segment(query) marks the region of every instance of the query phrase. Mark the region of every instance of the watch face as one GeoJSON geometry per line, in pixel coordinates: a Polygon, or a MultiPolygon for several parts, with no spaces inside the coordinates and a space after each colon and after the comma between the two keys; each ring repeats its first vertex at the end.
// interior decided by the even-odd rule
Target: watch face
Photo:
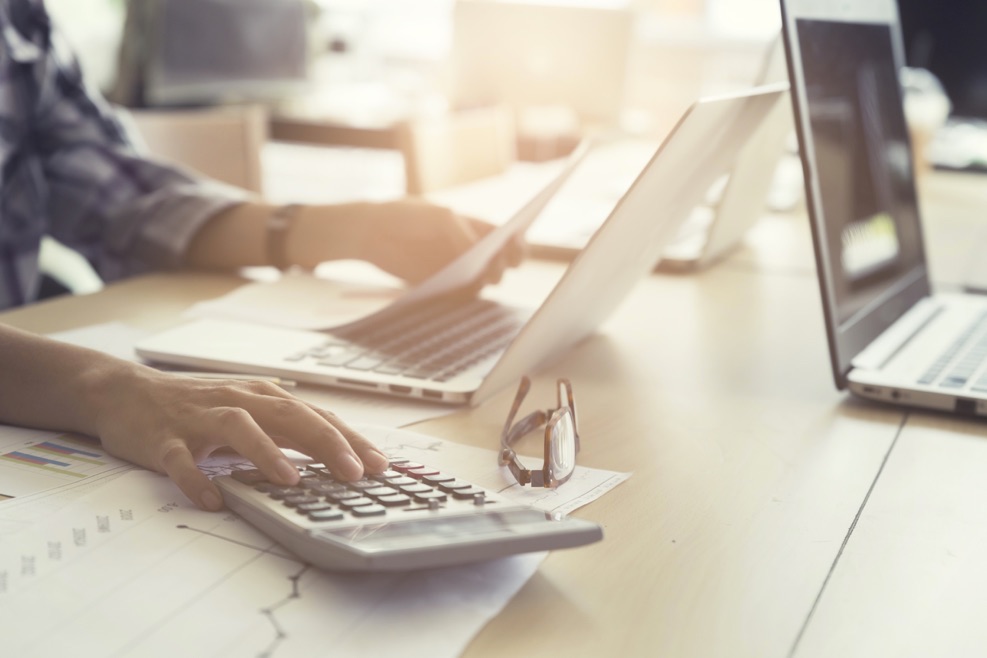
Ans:
{"type": "Polygon", "coordinates": [[[287,234],[292,222],[298,211],[303,206],[296,204],[290,204],[276,208],[268,218],[266,225],[267,238],[266,243],[268,264],[283,270],[288,268],[293,264],[287,256],[287,234]]]}

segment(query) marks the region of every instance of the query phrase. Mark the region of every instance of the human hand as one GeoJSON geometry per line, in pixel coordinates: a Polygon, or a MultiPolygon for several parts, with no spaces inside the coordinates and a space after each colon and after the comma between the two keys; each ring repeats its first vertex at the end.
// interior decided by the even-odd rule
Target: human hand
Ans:
{"type": "MultiPolygon", "coordinates": [[[[370,214],[363,218],[368,235],[363,242],[362,258],[413,284],[421,282],[457,258],[495,227],[486,222],[461,216],[448,209],[421,201],[411,199],[374,205],[370,214]]],[[[520,264],[524,253],[522,240],[518,238],[508,244],[487,269],[483,283],[495,283],[499,281],[505,269],[520,264]]]]}
{"type": "MultiPolygon", "coordinates": [[[[494,284],[500,281],[506,269],[519,266],[527,254],[527,247],[522,234],[512,238],[487,268],[484,280],[478,285],[494,284]]],[[[485,221],[473,218],[466,218],[473,229],[481,239],[497,227],[485,221]]]]}
{"type": "Polygon", "coordinates": [[[283,454],[280,448],[292,448],[323,462],[336,476],[347,481],[360,478],[364,472],[383,472],[389,461],[372,443],[327,411],[301,401],[271,382],[222,380],[178,376],[140,366],[115,371],[104,379],[105,391],[98,397],[109,404],[96,412],[96,432],[109,453],[170,476],[187,496],[201,508],[214,511],[224,507],[219,490],[195,465],[219,448],[229,446],[254,463],[273,483],[291,486],[299,481],[298,471],[283,454]]]}
{"type": "MultiPolygon", "coordinates": [[[[380,203],[354,203],[319,206],[305,206],[296,218],[287,240],[287,249],[291,262],[310,269],[325,261],[350,258],[365,260],[413,284],[420,283],[456,259],[495,227],[486,222],[460,216],[448,209],[415,199],[380,203]]],[[[492,260],[478,286],[499,281],[505,268],[519,264],[524,255],[523,238],[519,236],[509,242],[497,257],[492,260]]]]}

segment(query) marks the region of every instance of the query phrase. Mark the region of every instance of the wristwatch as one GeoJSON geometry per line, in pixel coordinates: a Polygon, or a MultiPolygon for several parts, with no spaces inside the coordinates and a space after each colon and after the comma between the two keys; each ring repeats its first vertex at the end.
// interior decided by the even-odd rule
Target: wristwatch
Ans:
{"type": "Polygon", "coordinates": [[[277,207],[269,216],[266,225],[267,239],[266,243],[268,263],[282,270],[288,269],[292,264],[287,254],[287,235],[295,217],[302,206],[298,204],[288,204],[277,207]]]}

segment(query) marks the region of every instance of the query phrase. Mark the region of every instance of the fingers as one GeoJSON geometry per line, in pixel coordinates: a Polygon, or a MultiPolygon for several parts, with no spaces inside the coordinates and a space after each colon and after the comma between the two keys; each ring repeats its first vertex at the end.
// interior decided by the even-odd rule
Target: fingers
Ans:
{"type": "Polygon", "coordinates": [[[371,441],[348,426],[334,414],[326,410],[317,407],[313,405],[308,406],[326,421],[338,429],[359,456],[366,470],[372,473],[381,473],[389,467],[389,458],[375,446],[371,441]]]}
{"type": "Polygon", "coordinates": [[[274,483],[290,486],[296,484],[299,479],[298,470],[285,456],[273,439],[255,420],[247,410],[240,408],[226,407],[211,410],[212,425],[217,434],[211,439],[232,447],[240,454],[248,459],[274,483]]]}
{"type": "Polygon", "coordinates": [[[478,238],[482,238],[483,237],[495,229],[494,225],[485,221],[470,217],[463,218],[466,220],[473,231],[478,238]]]}
{"type": "MultiPolygon", "coordinates": [[[[507,244],[501,252],[501,259],[502,269],[509,267],[514,267],[520,265],[524,258],[527,250],[523,235],[515,235],[507,244]]],[[[478,239],[481,239],[497,227],[485,221],[472,218],[466,218],[468,222],[478,239]]]]}
{"type": "Polygon", "coordinates": [[[503,253],[505,254],[508,267],[515,267],[520,265],[523,261],[527,254],[527,245],[522,236],[515,236],[515,238],[508,244],[503,253]]]}
{"type": "Polygon", "coordinates": [[[208,511],[220,511],[223,507],[223,500],[218,488],[199,470],[190,452],[183,441],[179,439],[167,441],[164,446],[159,466],[179,487],[188,498],[201,508],[208,511]]]}
{"type": "Polygon", "coordinates": [[[195,454],[202,456],[210,453],[218,446],[230,446],[251,462],[274,484],[295,485],[299,479],[298,470],[282,452],[281,446],[298,450],[322,462],[341,480],[355,480],[363,476],[365,471],[374,473],[386,471],[389,461],[369,440],[348,426],[332,413],[315,407],[293,397],[282,389],[267,382],[233,382],[223,385],[198,417],[198,422],[189,426],[190,434],[180,439],[165,441],[158,467],[175,480],[186,495],[204,509],[222,509],[222,499],[217,488],[197,469],[195,454]]]}
{"type": "MultiPolygon", "coordinates": [[[[292,447],[324,463],[337,477],[347,480],[360,479],[366,470],[380,472],[387,468],[387,460],[369,440],[350,428],[332,413],[317,408],[293,397],[278,389],[273,395],[255,394],[244,400],[242,412],[249,418],[249,433],[235,431],[229,434],[233,439],[230,444],[256,464],[266,474],[270,474],[264,465],[269,459],[268,450],[273,449],[280,455],[279,444],[292,447]],[[261,463],[246,451],[258,450],[257,457],[261,463]]],[[[244,418],[243,427],[248,425],[244,418]]]]}
{"type": "Polygon", "coordinates": [[[254,464],[270,482],[283,485],[295,485],[301,479],[298,470],[282,451],[282,446],[298,450],[325,464],[338,477],[345,480],[358,479],[366,472],[381,472],[387,468],[388,460],[368,439],[348,426],[333,414],[298,400],[270,382],[219,381],[165,374],[148,370],[141,373],[140,384],[123,387],[120,396],[127,398],[106,428],[100,428],[99,437],[108,452],[168,475],[195,504],[206,510],[218,510],[224,508],[220,490],[197,468],[196,463],[222,447],[229,446],[254,464]]]}
{"type": "Polygon", "coordinates": [[[485,273],[484,278],[484,284],[494,284],[499,283],[508,265],[506,256],[502,251],[497,257],[492,260],[485,273]]]}

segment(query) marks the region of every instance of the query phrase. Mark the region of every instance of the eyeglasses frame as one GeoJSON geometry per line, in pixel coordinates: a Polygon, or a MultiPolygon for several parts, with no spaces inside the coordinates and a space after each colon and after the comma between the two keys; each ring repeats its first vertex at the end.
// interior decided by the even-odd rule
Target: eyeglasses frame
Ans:
{"type": "Polygon", "coordinates": [[[551,468],[552,431],[567,415],[571,416],[576,454],[580,452],[580,440],[571,382],[565,378],[559,378],[556,383],[557,389],[558,405],[555,409],[536,410],[515,423],[514,420],[531,386],[530,378],[523,376],[502,432],[499,462],[501,466],[506,465],[517,480],[522,485],[530,484],[534,487],[556,488],[570,479],[574,470],[562,478],[556,478],[551,468]],[[519,440],[544,424],[544,457],[542,469],[534,470],[525,468],[512,446],[519,440]]]}

